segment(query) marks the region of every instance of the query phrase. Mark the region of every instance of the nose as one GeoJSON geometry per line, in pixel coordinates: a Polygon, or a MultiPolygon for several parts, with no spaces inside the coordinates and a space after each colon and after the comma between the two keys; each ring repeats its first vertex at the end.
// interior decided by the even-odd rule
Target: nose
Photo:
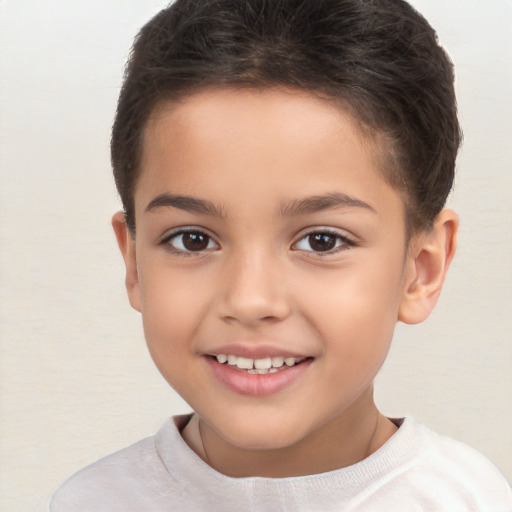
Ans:
{"type": "Polygon", "coordinates": [[[290,314],[290,306],[286,291],[285,277],[277,257],[260,251],[258,253],[234,255],[226,261],[225,267],[222,272],[220,288],[222,292],[219,297],[218,306],[218,313],[225,322],[238,323],[247,326],[256,326],[262,323],[276,322],[284,319],[290,314]]]}

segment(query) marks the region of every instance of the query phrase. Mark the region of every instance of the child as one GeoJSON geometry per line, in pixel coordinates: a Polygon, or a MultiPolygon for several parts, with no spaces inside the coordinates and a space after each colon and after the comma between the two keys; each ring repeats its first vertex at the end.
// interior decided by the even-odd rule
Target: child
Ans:
{"type": "Polygon", "coordinates": [[[455,159],[460,140],[451,64],[427,22],[402,0],[178,0],[144,26],[135,43],[120,96],[112,139],[112,163],[124,211],[113,216],[113,226],[126,266],[126,285],[131,305],[141,312],[148,349],[163,376],[190,405],[195,413],[168,420],[154,436],[99,461],[73,476],[53,495],[51,512],[246,510],[394,511],[512,511],[512,493],[506,481],[488,461],[464,445],[437,435],[410,418],[386,419],[373,402],[373,380],[385,360],[396,322],[419,323],[433,310],[455,250],[458,219],[454,212],[442,208],[452,187],[455,159]]]}

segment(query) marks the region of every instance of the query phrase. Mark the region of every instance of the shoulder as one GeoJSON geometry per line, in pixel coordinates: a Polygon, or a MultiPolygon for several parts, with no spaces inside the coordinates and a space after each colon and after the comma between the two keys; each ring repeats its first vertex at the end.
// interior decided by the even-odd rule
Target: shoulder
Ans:
{"type": "Polygon", "coordinates": [[[477,476],[486,474],[495,477],[499,480],[504,480],[503,475],[499,471],[486,457],[476,450],[469,446],[454,439],[444,436],[433,431],[427,427],[419,423],[415,423],[415,427],[421,440],[421,455],[423,460],[427,461],[431,464],[442,462],[444,467],[438,467],[437,470],[449,471],[450,468],[458,468],[463,476],[466,473],[477,476]]]}
{"type": "Polygon", "coordinates": [[[161,459],[158,448],[158,437],[164,431],[174,428],[170,419],[162,427],[158,434],[144,439],[126,448],[102,458],[74,474],[61,485],[52,496],[49,507],[49,512],[83,512],[88,511],[103,512],[121,510],[126,512],[146,510],[159,510],[158,500],[168,500],[170,495],[175,495],[176,484],[161,459]]]}
{"type": "Polygon", "coordinates": [[[412,484],[408,487],[432,502],[466,504],[467,508],[453,508],[453,510],[467,510],[476,511],[491,510],[495,512],[512,512],[512,490],[502,473],[484,456],[469,446],[450,438],[438,434],[411,419],[406,419],[407,427],[415,431],[415,436],[419,442],[419,448],[411,463],[401,476],[401,481],[412,484]]]}
{"type": "Polygon", "coordinates": [[[154,466],[157,461],[154,457],[154,437],[148,437],[122,450],[107,456],[85,467],[66,480],[53,495],[50,504],[50,512],[90,510],[114,510],[121,504],[120,500],[125,498],[126,493],[133,494],[135,489],[140,486],[139,476],[147,466],[154,466]]]}

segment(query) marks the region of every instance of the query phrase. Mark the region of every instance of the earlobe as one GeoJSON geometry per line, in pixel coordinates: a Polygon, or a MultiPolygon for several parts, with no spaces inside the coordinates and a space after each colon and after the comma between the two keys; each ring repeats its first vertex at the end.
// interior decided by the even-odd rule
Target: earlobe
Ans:
{"type": "Polygon", "coordinates": [[[116,236],[117,242],[125,263],[126,269],[126,274],[125,283],[130,303],[133,308],[140,312],[141,311],[140,290],[137,265],[135,245],[135,241],[132,236],[126,222],[125,213],[120,211],[114,214],[112,218],[112,225],[116,236]]]}
{"type": "Polygon", "coordinates": [[[411,243],[405,269],[402,298],[399,309],[398,320],[410,324],[420,323],[428,317],[434,308],[441,291],[447,271],[455,253],[457,243],[458,217],[456,213],[451,210],[443,210],[437,217],[431,230],[416,236],[411,243]]]}

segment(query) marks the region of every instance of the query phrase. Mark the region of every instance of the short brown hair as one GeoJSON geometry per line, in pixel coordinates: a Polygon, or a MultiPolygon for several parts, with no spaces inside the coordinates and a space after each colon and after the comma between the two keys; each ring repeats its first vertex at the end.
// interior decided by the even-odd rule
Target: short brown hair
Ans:
{"type": "Polygon", "coordinates": [[[127,65],[112,133],[111,148],[112,163],[117,188],[121,197],[130,229],[135,233],[134,195],[142,149],[142,134],[149,116],[157,104],[164,100],[176,100],[210,86],[238,86],[258,88],[285,86],[313,92],[344,101],[359,121],[373,132],[384,135],[387,142],[384,175],[391,184],[404,192],[409,230],[428,229],[444,204],[453,184],[456,155],[461,141],[461,133],[457,118],[453,69],[450,59],[438,43],[436,33],[424,18],[404,0],[177,0],[146,23],[137,36],[127,65]]]}

